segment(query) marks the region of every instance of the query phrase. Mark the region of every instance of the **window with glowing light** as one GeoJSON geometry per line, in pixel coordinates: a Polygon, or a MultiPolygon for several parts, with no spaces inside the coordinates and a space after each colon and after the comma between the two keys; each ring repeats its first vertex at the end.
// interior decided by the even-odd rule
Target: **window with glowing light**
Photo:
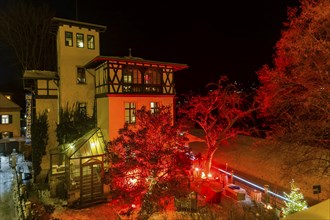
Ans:
{"type": "Polygon", "coordinates": [[[158,69],[151,68],[147,70],[144,74],[144,83],[147,84],[156,85],[160,85],[161,83],[161,75],[159,71],[156,70],[158,69]]]}
{"type": "Polygon", "coordinates": [[[161,74],[158,70],[154,68],[150,68],[144,72],[144,82],[145,86],[144,91],[148,93],[157,93],[161,92],[161,74]]]}
{"type": "Polygon", "coordinates": [[[77,33],[76,36],[76,44],[78,48],[83,48],[84,46],[84,34],[80,33],[77,33]]]}
{"type": "Polygon", "coordinates": [[[123,81],[123,92],[138,92],[140,88],[133,85],[141,85],[142,83],[142,74],[140,70],[140,69],[132,67],[125,67],[123,70],[122,83],[123,81]]]}
{"type": "Polygon", "coordinates": [[[77,67],[77,84],[86,84],[86,74],[85,69],[81,67],[77,67]]]}
{"type": "Polygon", "coordinates": [[[6,131],[1,133],[0,134],[0,139],[7,139],[13,137],[13,132],[6,131]]]}
{"type": "Polygon", "coordinates": [[[92,35],[87,35],[87,48],[90,49],[95,49],[95,47],[94,36],[92,35]]]}
{"type": "Polygon", "coordinates": [[[159,110],[160,106],[158,102],[151,102],[150,105],[150,110],[152,114],[155,114],[159,112],[159,110]]]}
{"type": "Polygon", "coordinates": [[[71,32],[67,32],[66,30],[65,35],[65,46],[67,46],[72,47],[73,45],[73,33],[71,32]]]}
{"type": "Polygon", "coordinates": [[[0,115],[0,120],[1,118],[0,123],[1,124],[11,124],[12,122],[12,115],[0,115]]]}
{"type": "Polygon", "coordinates": [[[123,83],[129,83],[138,84],[142,84],[142,76],[141,71],[137,68],[131,67],[127,67],[123,69],[123,83]]]}
{"type": "Polygon", "coordinates": [[[87,115],[87,104],[85,102],[81,102],[77,104],[78,110],[79,112],[85,115],[87,115]]]}
{"type": "Polygon", "coordinates": [[[134,124],[136,121],[136,115],[135,117],[136,109],[136,104],[132,102],[128,102],[126,103],[125,104],[125,123],[132,124],[134,124]]]}

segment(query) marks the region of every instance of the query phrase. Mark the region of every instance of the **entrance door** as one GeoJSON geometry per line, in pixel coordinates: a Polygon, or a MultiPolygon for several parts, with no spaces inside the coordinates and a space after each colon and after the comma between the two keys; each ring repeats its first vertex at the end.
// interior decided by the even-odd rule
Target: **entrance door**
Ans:
{"type": "Polygon", "coordinates": [[[104,199],[103,189],[103,185],[101,181],[101,177],[100,173],[102,168],[100,163],[90,163],[83,165],[81,168],[81,177],[80,196],[81,204],[83,204],[94,203],[104,199]]]}

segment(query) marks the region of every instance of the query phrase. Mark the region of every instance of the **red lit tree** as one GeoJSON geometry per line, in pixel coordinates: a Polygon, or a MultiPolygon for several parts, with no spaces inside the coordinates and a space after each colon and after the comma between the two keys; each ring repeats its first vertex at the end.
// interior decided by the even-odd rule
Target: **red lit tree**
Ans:
{"type": "Polygon", "coordinates": [[[207,151],[205,163],[206,172],[209,173],[211,167],[213,156],[216,151],[221,144],[236,136],[238,133],[243,132],[242,127],[236,126],[247,117],[250,116],[254,109],[248,107],[245,102],[244,95],[241,91],[239,91],[235,84],[228,83],[228,77],[222,77],[218,82],[207,85],[208,91],[206,95],[186,95],[186,101],[179,109],[180,116],[184,118],[192,121],[198,124],[205,133],[205,139],[207,147],[207,151]]]}
{"type": "MultiPolygon", "coordinates": [[[[330,150],[330,79],[329,75],[330,67],[330,0],[301,0],[300,8],[291,8],[288,12],[288,21],[284,23],[285,27],[280,38],[275,47],[274,62],[272,67],[266,65],[258,72],[258,76],[261,83],[261,87],[258,91],[258,99],[262,108],[261,115],[268,119],[268,123],[272,128],[269,136],[287,142],[297,145],[297,151],[304,151],[304,155],[303,160],[310,163],[312,159],[307,157],[312,156],[320,162],[325,172],[330,172],[330,157],[323,154],[320,158],[315,153],[322,149],[326,151],[330,150]],[[303,150],[303,146],[308,146],[303,150]]],[[[303,161],[295,161],[299,163],[303,161]]]]}
{"type": "Polygon", "coordinates": [[[137,204],[141,202],[141,210],[138,215],[141,219],[145,219],[154,212],[160,210],[165,207],[166,202],[174,196],[181,196],[188,193],[189,178],[188,173],[191,167],[191,161],[186,155],[186,150],[185,145],[187,138],[179,132],[179,129],[173,124],[171,108],[162,106],[156,114],[151,112],[144,107],[136,112],[136,124],[132,125],[126,124],[119,132],[119,136],[109,143],[110,160],[112,164],[110,169],[112,186],[116,194],[128,202],[137,204]]]}

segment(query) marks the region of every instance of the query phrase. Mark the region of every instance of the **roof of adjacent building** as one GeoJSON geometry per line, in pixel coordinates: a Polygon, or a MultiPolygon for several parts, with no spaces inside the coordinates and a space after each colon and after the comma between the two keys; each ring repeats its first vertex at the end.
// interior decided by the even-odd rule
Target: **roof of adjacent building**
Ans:
{"type": "Polygon", "coordinates": [[[72,142],[61,145],[61,146],[62,147],[50,149],[52,154],[56,153],[58,149],[65,149],[60,153],[64,153],[67,157],[72,158],[88,157],[93,156],[103,155],[105,152],[105,143],[104,141],[102,132],[100,128],[94,128],[79,138],[72,142]]]}
{"type": "Polygon", "coordinates": [[[117,62],[115,63],[121,64],[134,65],[141,66],[156,67],[173,68],[175,71],[180,70],[187,68],[188,68],[188,64],[183,64],[177,63],[158,61],[150,60],[146,60],[142,58],[138,57],[128,56],[121,57],[115,56],[97,56],[92,60],[85,65],[84,67],[88,69],[97,67],[98,66],[106,61],[117,62]]]}
{"type": "Polygon", "coordinates": [[[313,206],[309,207],[309,208],[292,214],[284,218],[286,220],[312,220],[310,219],[319,220],[329,220],[330,218],[330,199],[327,199],[313,206]]]}
{"type": "Polygon", "coordinates": [[[52,20],[54,24],[58,25],[62,25],[64,24],[68,25],[81,27],[83,28],[94,29],[99,32],[105,32],[107,28],[106,26],[102,25],[95,24],[84,22],[73,20],[66,19],[54,17],[52,20]]]}
{"type": "Polygon", "coordinates": [[[23,74],[23,78],[27,78],[44,79],[57,79],[58,77],[57,73],[53,71],[34,70],[25,70],[23,74]]]}
{"type": "Polygon", "coordinates": [[[11,100],[7,98],[1,93],[0,94],[0,112],[3,111],[20,111],[21,109],[21,107],[17,104],[11,100]]]}

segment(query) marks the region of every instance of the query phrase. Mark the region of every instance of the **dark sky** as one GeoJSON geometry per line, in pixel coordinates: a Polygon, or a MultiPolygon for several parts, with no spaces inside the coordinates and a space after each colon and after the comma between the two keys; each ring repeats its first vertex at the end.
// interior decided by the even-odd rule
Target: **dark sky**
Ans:
{"type": "MultiPolygon", "coordinates": [[[[72,19],[78,17],[79,21],[105,25],[109,29],[101,35],[101,55],[118,56],[128,56],[128,48],[132,48],[132,55],[146,59],[187,64],[189,69],[176,73],[176,82],[177,92],[184,92],[202,87],[208,83],[217,81],[221,75],[226,75],[231,79],[249,85],[257,80],[255,73],[263,64],[271,64],[273,48],[280,35],[280,31],[283,27],[282,23],[286,20],[287,6],[297,4],[297,0],[209,1],[186,1],[175,0],[145,2],[147,1],[96,0],[92,1],[74,0],[39,0],[39,2],[48,2],[55,11],[57,17],[72,19]]],[[[0,82],[9,81],[4,79],[4,73],[15,70],[6,57],[6,50],[0,49],[0,82]]],[[[4,2],[13,0],[0,0],[4,2]]]]}

